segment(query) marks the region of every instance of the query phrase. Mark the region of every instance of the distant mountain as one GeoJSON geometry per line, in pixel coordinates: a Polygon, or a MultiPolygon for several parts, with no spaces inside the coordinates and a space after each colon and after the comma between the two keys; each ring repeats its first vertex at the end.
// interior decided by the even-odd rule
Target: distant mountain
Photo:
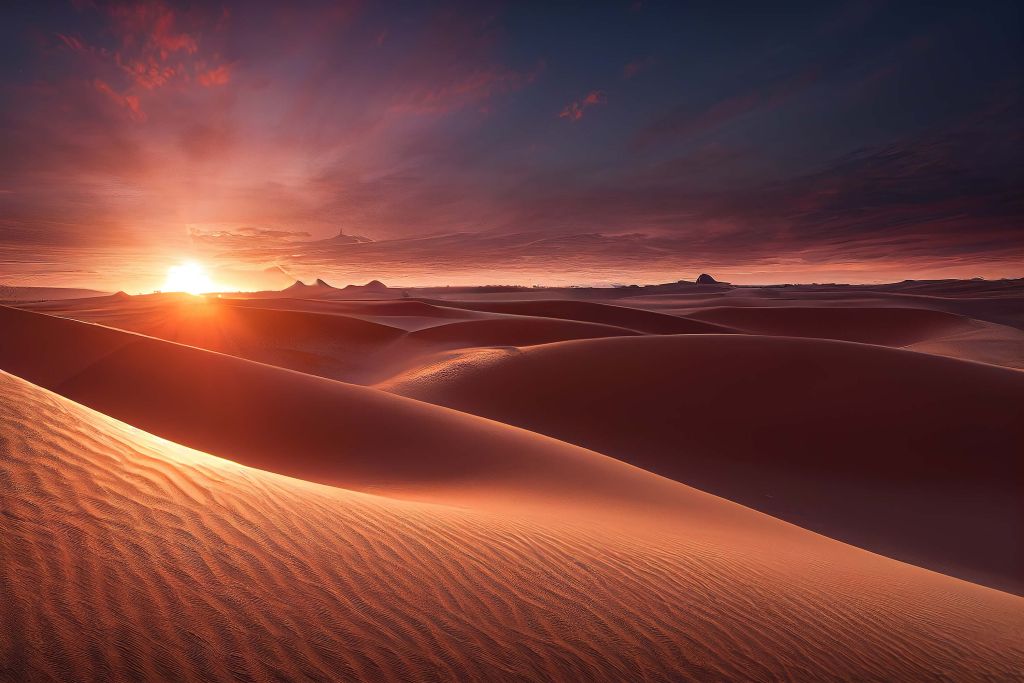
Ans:
{"type": "Polygon", "coordinates": [[[347,290],[351,290],[355,289],[365,291],[386,291],[390,289],[382,282],[380,280],[374,279],[364,285],[348,285],[343,289],[347,290]]]}
{"type": "Polygon", "coordinates": [[[313,294],[318,294],[336,290],[336,288],[330,285],[322,279],[318,278],[313,284],[305,284],[300,280],[296,280],[293,284],[282,290],[283,293],[308,295],[313,294]]]}

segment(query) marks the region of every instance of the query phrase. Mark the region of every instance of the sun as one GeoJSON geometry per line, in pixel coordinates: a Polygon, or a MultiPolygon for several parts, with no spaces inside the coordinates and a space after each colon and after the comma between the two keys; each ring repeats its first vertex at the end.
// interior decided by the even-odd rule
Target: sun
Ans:
{"type": "Polygon", "coordinates": [[[162,288],[163,292],[183,292],[195,295],[215,291],[217,287],[200,264],[194,261],[187,261],[179,265],[171,266],[168,270],[167,276],[162,288]]]}

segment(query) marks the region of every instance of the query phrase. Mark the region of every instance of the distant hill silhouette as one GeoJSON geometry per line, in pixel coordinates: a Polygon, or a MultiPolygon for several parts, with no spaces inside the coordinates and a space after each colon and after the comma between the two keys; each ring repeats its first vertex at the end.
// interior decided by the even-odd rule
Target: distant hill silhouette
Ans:
{"type": "Polygon", "coordinates": [[[364,285],[348,285],[343,289],[358,289],[366,291],[385,291],[389,289],[388,286],[379,280],[374,279],[364,285]]]}

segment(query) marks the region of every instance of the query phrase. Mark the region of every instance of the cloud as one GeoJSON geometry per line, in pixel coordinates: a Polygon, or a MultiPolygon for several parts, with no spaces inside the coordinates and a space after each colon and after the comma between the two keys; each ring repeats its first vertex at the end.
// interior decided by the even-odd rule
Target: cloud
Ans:
{"type": "Polygon", "coordinates": [[[88,47],[84,44],[80,38],[73,36],[66,35],[61,33],[54,34],[70,49],[77,52],[84,52],[88,50],[88,47]]]}
{"type": "Polygon", "coordinates": [[[138,97],[130,94],[120,94],[113,90],[113,88],[105,82],[96,78],[93,82],[95,89],[105,95],[112,101],[126,110],[130,119],[137,122],[142,122],[146,121],[147,116],[140,106],[140,102],[138,97]]]}
{"type": "Polygon", "coordinates": [[[559,118],[563,118],[573,122],[578,121],[583,118],[585,110],[590,107],[607,102],[607,96],[603,91],[595,90],[590,92],[584,98],[572,102],[565,107],[559,114],[559,118]]]}
{"type": "Polygon", "coordinates": [[[113,20],[115,30],[121,37],[122,45],[125,50],[136,50],[143,53],[159,55],[162,60],[167,60],[173,53],[182,52],[191,55],[199,50],[196,36],[177,28],[178,19],[174,11],[161,1],[143,2],[118,3],[107,6],[107,11],[113,20]]]}
{"type": "Polygon", "coordinates": [[[416,36],[394,34],[389,30],[382,45],[389,50],[393,61],[383,83],[373,84],[369,90],[376,91],[379,85],[387,86],[379,95],[387,97],[387,112],[402,115],[444,114],[468,108],[490,108],[497,98],[522,90],[536,81],[545,68],[543,60],[527,66],[512,66],[494,57],[499,39],[493,27],[493,19],[490,14],[464,11],[439,10],[428,14],[416,36]],[[403,39],[408,46],[398,46],[403,39]]]}
{"type": "Polygon", "coordinates": [[[634,145],[639,148],[645,148],[671,140],[686,139],[716,130],[734,120],[757,111],[766,111],[777,108],[805,90],[817,80],[820,71],[817,67],[811,66],[791,76],[766,85],[753,87],[737,92],[702,106],[688,102],[674,108],[637,132],[634,137],[634,145]]]}
{"type": "Polygon", "coordinates": [[[303,231],[287,230],[246,226],[237,227],[231,226],[193,226],[188,227],[189,238],[195,246],[212,249],[216,252],[237,249],[262,249],[283,247],[284,248],[310,238],[310,233],[303,231]]]}
{"type": "Polygon", "coordinates": [[[152,89],[164,86],[177,77],[186,78],[188,72],[182,58],[194,55],[199,51],[198,35],[179,28],[180,21],[176,13],[162,1],[113,4],[105,7],[113,31],[119,40],[114,56],[116,62],[135,83],[145,89],[152,89]]]}
{"type": "Polygon", "coordinates": [[[223,64],[220,66],[198,74],[197,79],[200,84],[206,87],[213,87],[227,84],[230,80],[231,72],[230,66],[223,64]]]}
{"type": "Polygon", "coordinates": [[[108,82],[127,79],[134,86],[144,91],[153,91],[175,83],[186,84],[194,80],[205,86],[224,85],[230,80],[230,66],[224,63],[216,49],[202,49],[201,36],[214,37],[222,30],[230,15],[226,10],[205,12],[202,5],[184,15],[159,0],[147,2],[121,2],[81,7],[82,11],[89,11],[104,24],[104,30],[95,33],[92,43],[80,36],[62,32],[54,33],[67,50],[95,57],[87,65],[94,70],[93,76],[108,82]]]}
{"type": "Polygon", "coordinates": [[[436,83],[414,88],[404,93],[391,107],[392,111],[424,114],[448,112],[469,105],[483,103],[495,96],[518,89],[530,81],[530,76],[502,67],[492,67],[470,71],[446,82],[436,83]]]}

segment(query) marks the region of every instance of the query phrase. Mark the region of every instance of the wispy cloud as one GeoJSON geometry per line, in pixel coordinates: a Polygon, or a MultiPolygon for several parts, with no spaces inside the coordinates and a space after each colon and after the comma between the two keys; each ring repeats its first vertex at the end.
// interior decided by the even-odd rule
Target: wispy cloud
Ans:
{"type": "Polygon", "coordinates": [[[818,66],[811,66],[798,73],[769,84],[750,87],[703,105],[687,102],[676,107],[638,131],[634,138],[635,145],[642,148],[673,140],[692,137],[713,131],[730,122],[755,112],[765,112],[778,107],[807,89],[817,80],[820,72],[818,66]]]}
{"type": "Polygon", "coordinates": [[[99,79],[94,79],[93,84],[96,90],[105,95],[113,102],[126,111],[130,119],[137,122],[144,122],[147,118],[145,113],[141,108],[139,99],[136,95],[118,93],[107,83],[99,79]]]}
{"type": "Polygon", "coordinates": [[[587,109],[598,104],[603,104],[607,102],[607,96],[605,92],[596,90],[590,92],[582,98],[574,101],[565,106],[558,116],[573,122],[578,121],[582,119],[587,109]]]}
{"type": "Polygon", "coordinates": [[[225,10],[209,14],[190,12],[186,17],[161,0],[148,2],[131,2],[96,5],[86,8],[95,18],[105,23],[105,30],[90,41],[79,35],[60,32],[54,33],[65,48],[74,52],[93,56],[105,82],[120,80],[126,82],[121,91],[131,88],[137,91],[131,95],[139,99],[144,93],[175,83],[186,84],[194,80],[205,86],[226,84],[230,76],[230,66],[224,63],[216,49],[203,49],[203,35],[208,39],[223,31],[230,14],[225,10]]]}

